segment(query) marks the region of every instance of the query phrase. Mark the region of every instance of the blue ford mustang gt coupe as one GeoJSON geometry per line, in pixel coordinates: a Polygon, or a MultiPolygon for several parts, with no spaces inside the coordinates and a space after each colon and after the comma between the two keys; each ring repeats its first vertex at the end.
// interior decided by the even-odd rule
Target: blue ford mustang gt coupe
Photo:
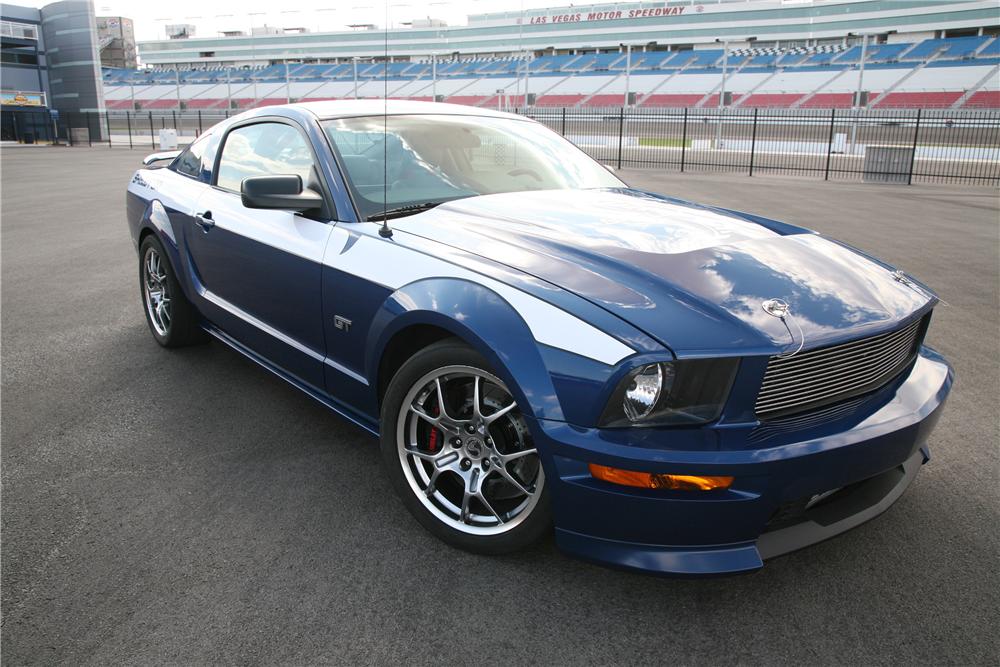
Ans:
{"type": "Polygon", "coordinates": [[[937,297],[916,279],[837,241],[789,224],[634,189],[558,135],[523,117],[471,107],[374,100],[298,104],[252,110],[217,125],[179,153],[151,155],[128,184],[127,219],[139,256],[139,287],[147,322],[157,343],[172,348],[215,337],[379,438],[386,472],[404,504],[427,530],[456,547],[490,555],[523,548],[553,530],[562,550],[601,563],[653,573],[693,575],[745,572],[760,568],[763,560],[836,535],[881,513],[901,495],[929,455],[925,444],[951,388],[952,372],[944,358],[922,344],[937,297]]]}

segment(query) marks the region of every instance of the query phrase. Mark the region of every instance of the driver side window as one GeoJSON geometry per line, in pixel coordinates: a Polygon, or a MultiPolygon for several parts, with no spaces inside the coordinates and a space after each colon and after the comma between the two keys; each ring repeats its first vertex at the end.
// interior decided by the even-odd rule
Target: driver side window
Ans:
{"type": "Polygon", "coordinates": [[[272,122],[263,122],[238,128],[228,134],[223,147],[216,184],[221,188],[236,192],[240,192],[242,181],[246,178],[254,176],[296,174],[300,176],[304,185],[309,183],[314,159],[305,139],[299,131],[288,125],[272,122]]]}

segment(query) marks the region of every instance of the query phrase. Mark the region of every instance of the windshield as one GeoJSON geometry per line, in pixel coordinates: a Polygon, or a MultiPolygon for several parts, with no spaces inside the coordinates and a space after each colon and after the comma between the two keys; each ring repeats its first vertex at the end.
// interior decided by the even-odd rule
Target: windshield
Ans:
{"type": "Polygon", "coordinates": [[[505,118],[450,115],[398,115],[345,118],[325,121],[325,130],[338,153],[361,216],[366,219],[381,215],[383,210],[414,206],[414,212],[435,204],[470,196],[532,190],[622,187],[623,183],[602,166],[564,139],[538,123],[505,118]]]}

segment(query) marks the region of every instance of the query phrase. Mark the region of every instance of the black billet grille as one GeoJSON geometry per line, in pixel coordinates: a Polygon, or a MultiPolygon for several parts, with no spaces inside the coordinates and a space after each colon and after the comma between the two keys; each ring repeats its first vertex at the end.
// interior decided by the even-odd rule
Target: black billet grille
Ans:
{"type": "Polygon", "coordinates": [[[794,414],[832,404],[876,389],[886,384],[911,362],[923,337],[928,318],[924,317],[894,331],[842,344],[809,350],[786,358],[774,356],[769,361],[755,406],[756,415],[763,420],[794,414]]]}

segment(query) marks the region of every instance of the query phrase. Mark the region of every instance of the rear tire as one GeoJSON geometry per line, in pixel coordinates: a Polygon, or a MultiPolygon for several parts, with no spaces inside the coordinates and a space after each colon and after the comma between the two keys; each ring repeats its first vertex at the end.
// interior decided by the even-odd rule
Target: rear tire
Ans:
{"type": "Polygon", "coordinates": [[[195,308],[185,297],[169,259],[159,239],[151,233],[140,243],[139,256],[139,280],[140,294],[147,323],[154,338],[162,346],[170,348],[203,342],[207,338],[199,325],[199,316],[195,308]]]}
{"type": "Polygon", "coordinates": [[[527,548],[550,531],[552,522],[547,487],[540,460],[523,417],[506,387],[495,375],[484,358],[462,342],[451,338],[423,349],[402,365],[390,382],[381,406],[381,451],[383,462],[394,488],[408,510],[430,532],[448,544],[477,554],[498,555],[527,548]]]}

